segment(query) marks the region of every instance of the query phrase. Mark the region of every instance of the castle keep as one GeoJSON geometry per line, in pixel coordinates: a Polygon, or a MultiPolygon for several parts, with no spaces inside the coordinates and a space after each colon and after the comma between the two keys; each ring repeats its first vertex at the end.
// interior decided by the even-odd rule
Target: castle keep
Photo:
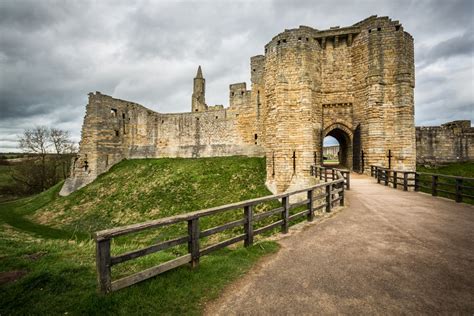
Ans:
{"type": "Polygon", "coordinates": [[[230,84],[229,107],[207,105],[205,101],[205,80],[200,66],[195,80],[190,113],[163,114],[152,111],[136,103],[117,99],[98,93],[90,94],[83,126],[79,155],[74,164],[71,176],[64,185],[61,194],[66,195],[90,182],[122,159],[172,157],[201,157],[234,155],[265,156],[267,167],[267,185],[274,192],[282,192],[311,184],[316,180],[310,176],[310,165],[322,163],[323,139],[329,135],[339,140],[341,162],[345,167],[361,172],[371,164],[388,167],[387,152],[391,151],[391,167],[403,170],[414,170],[416,161],[414,114],[414,63],[413,40],[400,23],[385,17],[372,16],[351,26],[319,30],[305,26],[284,31],[273,38],[264,48],[264,55],[258,55],[250,58],[251,86],[248,90],[246,83],[230,84]]]}

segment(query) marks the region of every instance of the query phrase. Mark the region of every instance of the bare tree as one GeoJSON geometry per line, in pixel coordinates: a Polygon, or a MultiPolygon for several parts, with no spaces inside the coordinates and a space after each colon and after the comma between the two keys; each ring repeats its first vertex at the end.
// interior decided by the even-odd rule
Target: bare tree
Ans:
{"type": "Polygon", "coordinates": [[[32,129],[26,129],[23,134],[19,138],[19,146],[23,151],[34,155],[26,159],[23,163],[16,166],[12,176],[15,181],[28,193],[33,193],[45,190],[59,181],[67,177],[72,157],[75,152],[75,144],[71,141],[69,132],[55,128],[49,128],[42,126],[38,126],[32,129]]]}
{"type": "Polygon", "coordinates": [[[50,128],[50,137],[56,156],[56,160],[62,171],[62,177],[65,178],[67,177],[71,159],[71,154],[75,153],[75,145],[71,140],[69,131],[62,130],[54,128],[50,128]]]}
{"type": "MultiPolygon", "coordinates": [[[[39,182],[40,190],[44,190],[46,187],[46,158],[50,145],[49,141],[50,137],[50,132],[48,128],[43,126],[37,126],[32,129],[26,129],[23,134],[23,135],[19,137],[19,147],[25,152],[37,154],[40,158],[41,162],[39,166],[39,176],[40,181],[39,182]]],[[[25,183],[29,182],[26,180],[21,180],[25,183]]],[[[14,179],[18,181],[20,179],[14,179]]]]}

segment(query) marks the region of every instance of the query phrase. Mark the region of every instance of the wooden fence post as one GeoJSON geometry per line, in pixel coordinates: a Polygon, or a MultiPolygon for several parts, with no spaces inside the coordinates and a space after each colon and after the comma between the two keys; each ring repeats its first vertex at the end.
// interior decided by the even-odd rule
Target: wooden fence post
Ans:
{"type": "Polygon", "coordinates": [[[332,185],[331,183],[327,185],[326,186],[326,212],[331,212],[332,204],[332,185]]]}
{"type": "Polygon", "coordinates": [[[99,287],[99,291],[104,294],[111,292],[111,266],[110,243],[110,239],[104,239],[102,240],[96,240],[96,263],[97,275],[99,287]]]}
{"type": "Polygon", "coordinates": [[[244,242],[244,246],[247,247],[253,244],[253,209],[252,205],[249,205],[244,207],[245,224],[244,227],[245,234],[246,236],[244,242]]]}
{"type": "Polygon", "coordinates": [[[456,178],[456,199],[455,201],[459,203],[462,202],[462,179],[460,178],[456,178]]]}
{"type": "Polygon", "coordinates": [[[282,221],[281,232],[284,233],[288,233],[289,221],[289,196],[286,196],[282,198],[282,207],[283,205],[282,217],[283,223],[282,221]]]}
{"type": "Polygon", "coordinates": [[[377,182],[379,185],[381,180],[380,178],[381,172],[377,167],[376,169],[376,174],[377,182]]]}
{"type": "Polygon", "coordinates": [[[341,206],[344,206],[345,193],[344,188],[344,182],[341,182],[341,192],[340,190],[339,195],[341,198],[339,202],[340,207],[341,206]]]}
{"type": "Polygon", "coordinates": [[[409,173],[405,172],[403,174],[403,189],[404,191],[408,191],[408,174],[409,173]]]}
{"type": "Polygon", "coordinates": [[[188,220],[188,234],[189,238],[188,245],[188,250],[191,255],[191,267],[194,268],[198,266],[199,262],[200,251],[199,246],[199,218],[193,218],[195,219],[188,220]]]}
{"type": "Polygon", "coordinates": [[[307,205],[308,209],[308,213],[307,218],[308,221],[313,221],[314,217],[313,206],[313,191],[312,189],[308,191],[307,192],[307,199],[309,200],[307,205]]]}
{"type": "Polygon", "coordinates": [[[385,169],[384,172],[384,185],[387,186],[388,186],[389,180],[389,175],[390,171],[385,169]]]}
{"type": "Polygon", "coordinates": [[[321,181],[323,178],[322,168],[320,167],[318,167],[319,173],[319,177],[321,181]]]}
{"type": "Polygon", "coordinates": [[[335,169],[331,169],[331,176],[332,178],[331,179],[332,181],[335,180],[335,169]]]}
{"type": "Polygon", "coordinates": [[[396,190],[398,183],[398,178],[397,171],[393,171],[393,188],[395,188],[396,190]]]}
{"type": "Polygon", "coordinates": [[[437,175],[433,175],[432,178],[432,196],[436,196],[438,195],[437,190],[438,181],[438,177],[437,175]]]}
{"type": "Polygon", "coordinates": [[[324,179],[326,183],[328,180],[327,169],[324,169],[324,179]]]}
{"type": "Polygon", "coordinates": [[[346,174],[346,189],[349,190],[350,190],[350,172],[348,172],[344,173],[346,174]]]}

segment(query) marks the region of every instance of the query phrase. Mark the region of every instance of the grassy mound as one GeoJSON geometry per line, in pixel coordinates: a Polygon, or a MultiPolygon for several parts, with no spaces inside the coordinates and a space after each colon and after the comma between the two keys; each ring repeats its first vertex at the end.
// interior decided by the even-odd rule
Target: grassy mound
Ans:
{"type": "Polygon", "coordinates": [[[107,173],[102,175],[91,184],[67,197],[56,199],[51,203],[37,211],[31,218],[36,222],[77,231],[91,232],[101,229],[152,219],[160,218],[271,194],[265,186],[265,161],[260,158],[234,157],[186,159],[148,159],[123,161],[115,166],[107,173]]]}
{"type": "MultiPolygon", "coordinates": [[[[224,286],[247,271],[260,256],[277,251],[278,247],[274,242],[260,242],[249,248],[240,246],[224,249],[202,258],[200,265],[195,271],[184,266],[165,273],[155,278],[106,296],[96,294],[95,245],[88,237],[88,233],[99,229],[164,217],[270,194],[265,185],[265,161],[260,158],[228,157],[227,158],[130,160],[118,164],[91,184],[67,197],[58,197],[60,184],[37,196],[6,203],[0,203],[0,281],[16,275],[17,281],[0,282],[0,314],[132,314],[200,314],[205,302],[216,297],[224,286]]],[[[183,233],[186,227],[172,227],[167,231],[159,230],[152,235],[125,238],[113,243],[113,248],[120,252],[127,251],[152,240],[169,238],[174,235],[183,233]]],[[[115,276],[151,265],[155,265],[166,256],[178,255],[187,249],[179,249],[169,253],[148,256],[114,272],[115,276]]],[[[211,226],[217,222],[242,215],[230,212],[218,218],[203,220],[203,228],[211,226]]]]}

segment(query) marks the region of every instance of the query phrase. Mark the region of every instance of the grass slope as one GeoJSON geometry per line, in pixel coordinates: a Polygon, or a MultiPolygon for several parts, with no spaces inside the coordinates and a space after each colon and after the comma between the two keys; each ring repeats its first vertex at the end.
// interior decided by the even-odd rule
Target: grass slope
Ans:
{"type": "MultiPolygon", "coordinates": [[[[265,175],[265,161],[258,158],[228,157],[230,158],[133,160],[122,162],[88,186],[66,197],[58,197],[59,185],[39,195],[18,201],[0,204],[0,270],[4,275],[15,272],[25,275],[16,281],[0,285],[0,314],[132,314],[200,314],[205,302],[216,297],[224,286],[247,271],[260,256],[277,251],[278,247],[275,242],[260,242],[249,248],[238,246],[222,250],[202,258],[199,268],[180,267],[149,280],[107,296],[96,294],[95,244],[87,238],[87,233],[97,229],[172,215],[269,194],[264,185],[265,175]],[[49,219],[55,226],[49,226],[49,219]]],[[[184,227],[171,227],[168,231],[164,230],[147,235],[140,234],[131,238],[124,238],[112,244],[114,251],[122,252],[157,239],[166,239],[184,232],[184,227]]],[[[178,248],[175,252],[151,255],[112,272],[114,277],[160,262],[185,250],[178,248]]],[[[203,221],[203,226],[211,226],[218,222],[242,215],[230,212],[222,216],[203,221]]]]}
{"type": "Polygon", "coordinates": [[[149,159],[124,161],[113,167],[111,171],[102,175],[93,183],[65,198],[59,198],[35,213],[32,218],[38,222],[79,231],[90,232],[106,228],[174,215],[271,194],[265,187],[265,164],[262,158],[231,157],[220,157],[218,158],[186,159],[149,159]]]}

